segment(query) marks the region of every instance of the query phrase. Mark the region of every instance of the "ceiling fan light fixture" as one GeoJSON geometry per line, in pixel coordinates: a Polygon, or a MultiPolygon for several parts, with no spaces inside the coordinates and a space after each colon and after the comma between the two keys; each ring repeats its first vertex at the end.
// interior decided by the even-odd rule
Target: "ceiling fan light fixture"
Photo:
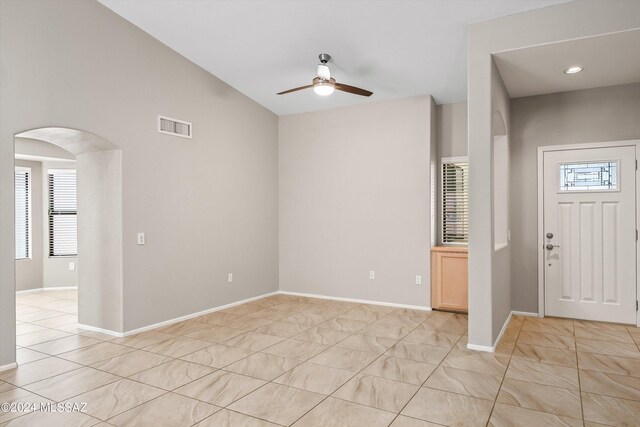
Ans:
{"type": "Polygon", "coordinates": [[[343,92],[361,96],[370,97],[373,93],[373,92],[360,88],[342,83],[337,83],[335,79],[331,76],[329,68],[327,64],[331,58],[329,54],[320,54],[319,58],[321,63],[317,66],[317,76],[313,79],[311,84],[290,89],[277,93],[277,95],[283,95],[310,88],[312,88],[317,95],[324,96],[328,96],[337,90],[343,92]]]}
{"type": "Polygon", "coordinates": [[[313,89],[316,94],[322,96],[327,96],[332,94],[335,90],[335,79],[332,78],[328,80],[323,80],[319,78],[315,78],[313,84],[313,89]]]}

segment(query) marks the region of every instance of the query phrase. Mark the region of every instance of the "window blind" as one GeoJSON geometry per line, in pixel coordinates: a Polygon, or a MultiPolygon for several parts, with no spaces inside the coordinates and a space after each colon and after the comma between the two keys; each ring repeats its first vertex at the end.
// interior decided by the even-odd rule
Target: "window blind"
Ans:
{"type": "Polygon", "coordinates": [[[77,255],[77,203],[76,174],[75,170],[48,170],[49,213],[49,256],[73,256],[77,255]]]}
{"type": "Polygon", "coordinates": [[[469,216],[468,193],[468,161],[443,161],[442,166],[442,243],[457,243],[464,244],[468,243],[468,220],[469,216]]]}
{"type": "Polygon", "coordinates": [[[30,191],[30,169],[26,168],[15,168],[15,243],[16,247],[15,258],[18,259],[30,258],[30,191]]]}

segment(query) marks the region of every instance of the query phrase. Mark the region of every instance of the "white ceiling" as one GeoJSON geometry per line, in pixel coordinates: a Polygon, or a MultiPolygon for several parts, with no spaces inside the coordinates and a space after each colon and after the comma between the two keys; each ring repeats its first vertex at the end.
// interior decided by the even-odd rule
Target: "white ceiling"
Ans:
{"type": "Polygon", "coordinates": [[[467,91],[467,24],[565,2],[567,0],[388,0],[374,1],[352,0],[315,1],[235,0],[140,0],[134,1],[98,0],[103,4],[184,56],[279,115],[311,111],[375,101],[428,94],[432,94],[438,103],[451,103],[465,100],[467,91]],[[334,59],[330,64],[332,75],[337,81],[371,90],[375,94],[368,98],[337,92],[325,99],[308,90],[277,97],[277,92],[310,83],[315,74],[318,53],[329,53],[334,59]]]}
{"type": "Polygon", "coordinates": [[[621,32],[528,48],[495,54],[494,58],[509,94],[514,98],[528,96],[640,82],[640,29],[621,32]],[[580,66],[584,69],[579,73],[570,75],[564,74],[564,70],[575,65],[580,66]]]}

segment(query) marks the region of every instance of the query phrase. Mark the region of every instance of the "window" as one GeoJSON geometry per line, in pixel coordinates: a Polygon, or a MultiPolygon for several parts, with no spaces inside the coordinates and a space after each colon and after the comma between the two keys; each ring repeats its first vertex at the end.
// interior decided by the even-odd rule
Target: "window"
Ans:
{"type": "Polygon", "coordinates": [[[15,242],[16,246],[15,259],[23,259],[30,258],[31,254],[31,235],[30,231],[31,223],[31,208],[30,204],[31,200],[31,184],[30,180],[31,174],[31,168],[15,167],[15,242]]]}
{"type": "Polygon", "coordinates": [[[468,162],[467,158],[446,158],[442,160],[442,244],[468,244],[468,162]]]}
{"type": "Polygon", "coordinates": [[[618,189],[618,161],[593,161],[595,162],[569,163],[562,163],[559,165],[560,171],[560,192],[573,191],[614,191],[618,189]]]}
{"type": "Polygon", "coordinates": [[[49,204],[48,212],[49,224],[49,256],[73,256],[77,255],[77,227],[76,170],[48,170],[48,182],[49,204]]]}

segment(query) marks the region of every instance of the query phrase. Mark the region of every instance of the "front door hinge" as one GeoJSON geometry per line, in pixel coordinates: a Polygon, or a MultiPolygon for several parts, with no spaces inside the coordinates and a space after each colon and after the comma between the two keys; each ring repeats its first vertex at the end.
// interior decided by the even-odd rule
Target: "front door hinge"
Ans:
{"type": "Polygon", "coordinates": [[[638,311],[638,301],[636,301],[636,311],[638,311]]]}

